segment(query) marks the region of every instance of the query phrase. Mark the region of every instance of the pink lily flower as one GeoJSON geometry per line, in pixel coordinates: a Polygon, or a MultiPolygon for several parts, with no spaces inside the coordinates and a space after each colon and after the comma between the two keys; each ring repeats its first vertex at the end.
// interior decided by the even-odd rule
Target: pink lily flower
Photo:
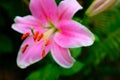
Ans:
{"type": "Polygon", "coordinates": [[[69,48],[79,47],[84,46],[88,46],[92,45],[94,41],[94,37],[92,33],[85,27],[79,23],[75,21],[72,20],[73,15],[80,9],[82,9],[82,8],[76,0],[63,0],[57,7],[55,0],[30,0],[30,10],[32,14],[24,17],[18,17],[18,15],[15,19],[15,23],[12,26],[13,29],[23,34],[23,35],[21,38],[22,40],[25,39],[20,48],[17,59],[17,65],[21,68],[25,68],[34,63],[39,61],[45,57],[48,53],[50,51],[55,61],[61,66],[65,68],[70,68],[73,64],[75,61],[72,57],[70,53],[69,48]]]}

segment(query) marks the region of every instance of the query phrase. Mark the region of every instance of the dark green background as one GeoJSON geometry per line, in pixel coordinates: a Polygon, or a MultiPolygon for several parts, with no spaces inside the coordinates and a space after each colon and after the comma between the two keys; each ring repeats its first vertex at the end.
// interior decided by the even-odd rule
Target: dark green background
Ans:
{"type": "MultiPolygon", "coordinates": [[[[50,54],[45,58],[37,63],[36,63],[25,69],[21,69],[17,67],[16,62],[17,53],[22,42],[20,39],[21,36],[22,35],[11,29],[11,26],[14,22],[14,18],[17,16],[22,16],[29,15],[30,13],[28,5],[29,1],[25,0],[1,0],[0,3],[0,80],[67,80],[116,80],[120,80],[120,76],[119,78],[120,72],[120,5],[117,5],[117,6],[97,15],[93,17],[88,17],[84,14],[86,10],[92,2],[94,0],[83,0],[82,3],[84,9],[77,12],[73,18],[75,20],[83,24],[91,30],[94,34],[96,38],[94,45],[87,47],[71,49],[70,48],[72,56],[76,59],[76,63],[74,65],[71,69],[65,69],[58,66],[52,58],[50,54]]],[[[58,4],[62,0],[55,0],[58,4]]],[[[81,3],[81,1],[79,0],[78,1],[81,3]]]]}

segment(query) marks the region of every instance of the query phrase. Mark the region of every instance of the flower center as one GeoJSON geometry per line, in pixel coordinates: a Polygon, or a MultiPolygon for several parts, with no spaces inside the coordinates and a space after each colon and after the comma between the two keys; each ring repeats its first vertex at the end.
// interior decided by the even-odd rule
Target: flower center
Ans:
{"type": "Polygon", "coordinates": [[[34,43],[26,44],[22,47],[21,51],[23,55],[27,48],[32,44],[33,45],[34,43],[37,43],[41,41],[42,38],[44,40],[43,51],[42,51],[42,57],[45,57],[46,52],[45,52],[45,47],[47,47],[50,44],[50,37],[52,37],[53,34],[54,34],[55,31],[57,29],[53,28],[53,27],[49,28],[46,32],[42,33],[40,31],[34,31],[34,28],[33,27],[30,28],[31,31],[31,33],[30,32],[28,32],[22,35],[21,40],[24,40],[26,38],[32,35],[34,41],[34,43]],[[31,34],[32,33],[32,34],[31,34]]]}

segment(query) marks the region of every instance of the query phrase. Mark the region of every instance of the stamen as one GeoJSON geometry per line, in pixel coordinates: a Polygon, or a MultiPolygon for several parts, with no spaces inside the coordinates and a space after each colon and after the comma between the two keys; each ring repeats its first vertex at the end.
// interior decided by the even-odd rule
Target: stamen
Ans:
{"type": "Polygon", "coordinates": [[[36,40],[39,34],[39,31],[38,31],[34,34],[33,39],[36,40]]]}
{"type": "Polygon", "coordinates": [[[45,44],[45,46],[48,46],[50,44],[50,40],[47,40],[45,44]]]}
{"type": "Polygon", "coordinates": [[[44,49],[42,52],[42,57],[43,59],[46,55],[46,53],[44,49]]]}
{"type": "Polygon", "coordinates": [[[28,46],[28,44],[27,44],[23,47],[22,48],[22,53],[24,53],[28,46]]]}
{"type": "Polygon", "coordinates": [[[42,40],[40,39],[45,35],[41,34],[37,37],[37,41],[38,41],[42,40]]]}
{"type": "Polygon", "coordinates": [[[24,34],[23,34],[21,38],[21,40],[23,40],[31,34],[28,32],[24,34]]]}

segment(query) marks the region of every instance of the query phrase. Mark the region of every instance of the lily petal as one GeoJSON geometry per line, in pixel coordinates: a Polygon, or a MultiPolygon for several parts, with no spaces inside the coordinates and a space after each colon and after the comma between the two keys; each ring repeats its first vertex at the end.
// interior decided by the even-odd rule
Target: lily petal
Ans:
{"type": "Polygon", "coordinates": [[[58,31],[55,35],[54,39],[56,42],[58,44],[62,47],[67,48],[71,48],[84,46],[88,46],[92,45],[94,41],[94,37],[92,33],[85,27],[77,22],[70,20],[64,20],[60,22],[58,26],[58,27],[60,31],[59,33],[58,31]]]}
{"type": "Polygon", "coordinates": [[[17,65],[21,68],[25,68],[34,63],[37,62],[43,58],[43,55],[48,55],[46,54],[49,52],[50,48],[49,46],[45,48],[44,47],[44,40],[39,41],[41,42],[35,42],[37,43],[34,42],[33,37],[29,37],[27,38],[26,38],[22,45],[21,46],[21,47],[18,54],[17,61],[17,65]],[[27,43],[28,46],[24,52],[23,54],[22,49],[27,43]],[[44,54],[43,53],[44,50],[44,54]]]}
{"type": "Polygon", "coordinates": [[[30,3],[30,9],[33,15],[34,16],[40,20],[41,21],[43,22],[41,23],[46,23],[48,19],[52,19],[52,20],[56,18],[57,16],[57,11],[56,13],[57,9],[57,6],[55,2],[55,0],[31,0],[30,3]]]}
{"type": "Polygon", "coordinates": [[[65,68],[69,68],[72,67],[72,66],[75,61],[71,56],[69,50],[67,48],[63,48],[61,47],[53,41],[51,49],[51,53],[55,61],[61,66],[65,68]]]}
{"type": "Polygon", "coordinates": [[[71,19],[76,12],[81,9],[82,9],[82,6],[76,1],[78,0],[65,0],[61,1],[61,2],[58,7],[59,20],[60,19],[71,19]]]}
{"type": "Polygon", "coordinates": [[[41,26],[41,25],[37,19],[32,16],[28,15],[30,16],[21,17],[17,16],[14,20],[16,22],[12,25],[12,29],[14,29],[14,30],[19,32],[22,33],[30,32],[32,30],[30,30],[32,26],[36,32],[36,30],[40,30],[42,33],[44,31],[42,27],[41,26]]]}

